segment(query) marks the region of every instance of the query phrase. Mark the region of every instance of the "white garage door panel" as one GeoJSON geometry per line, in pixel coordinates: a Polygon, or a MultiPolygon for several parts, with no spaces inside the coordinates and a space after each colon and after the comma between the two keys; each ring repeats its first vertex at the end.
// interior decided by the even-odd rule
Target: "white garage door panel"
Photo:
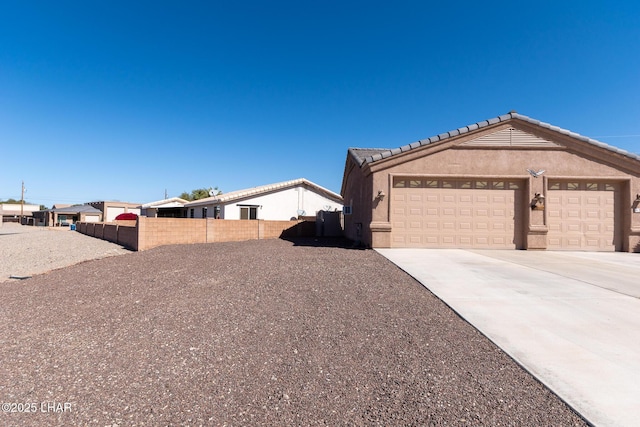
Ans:
{"type": "Polygon", "coordinates": [[[561,250],[615,251],[615,186],[595,183],[591,184],[592,189],[586,190],[584,184],[567,185],[567,183],[555,184],[562,189],[549,189],[547,205],[548,211],[548,249],[561,250]]]}
{"type": "Polygon", "coordinates": [[[125,213],[125,208],[123,207],[108,207],[107,210],[106,218],[105,222],[110,222],[114,221],[117,216],[122,213],[125,213]]]}
{"type": "MultiPolygon", "coordinates": [[[[488,248],[515,249],[515,197],[517,189],[457,188],[394,188],[391,208],[392,246],[397,247],[466,248],[488,248]]],[[[471,183],[472,188],[477,184],[471,183]]]]}
{"type": "Polygon", "coordinates": [[[100,216],[96,215],[86,215],[84,218],[84,222],[100,222],[100,216]]]}
{"type": "Polygon", "coordinates": [[[86,215],[84,218],[84,222],[90,223],[89,222],[93,223],[100,222],[100,219],[98,215],[86,215]]]}

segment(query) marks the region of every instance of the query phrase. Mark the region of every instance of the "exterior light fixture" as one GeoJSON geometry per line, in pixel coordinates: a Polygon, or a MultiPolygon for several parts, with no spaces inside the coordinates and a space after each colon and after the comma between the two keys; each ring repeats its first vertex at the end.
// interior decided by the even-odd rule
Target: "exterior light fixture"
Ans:
{"type": "Polygon", "coordinates": [[[532,210],[544,210],[544,206],[545,196],[540,193],[535,193],[534,197],[531,202],[531,206],[530,204],[532,210]]]}
{"type": "Polygon", "coordinates": [[[376,197],[378,200],[383,201],[386,195],[383,191],[384,190],[379,190],[376,197]]]}
{"type": "Polygon", "coordinates": [[[640,194],[637,194],[635,199],[632,205],[632,209],[633,213],[640,213],[640,194]]]}

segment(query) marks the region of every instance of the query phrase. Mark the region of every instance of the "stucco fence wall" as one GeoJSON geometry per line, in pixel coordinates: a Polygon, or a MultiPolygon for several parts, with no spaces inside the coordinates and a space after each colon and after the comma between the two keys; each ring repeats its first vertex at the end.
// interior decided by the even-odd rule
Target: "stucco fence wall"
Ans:
{"type": "Polygon", "coordinates": [[[299,221],[235,220],[176,218],[154,218],[140,217],[134,221],[116,221],[108,223],[94,223],[78,222],[75,229],[80,233],[116,243],[133,250],[140,251],[163,245],[224,242],[295,237],[310,237],[315,235],[315,222],[307,220],[299,221]]]}

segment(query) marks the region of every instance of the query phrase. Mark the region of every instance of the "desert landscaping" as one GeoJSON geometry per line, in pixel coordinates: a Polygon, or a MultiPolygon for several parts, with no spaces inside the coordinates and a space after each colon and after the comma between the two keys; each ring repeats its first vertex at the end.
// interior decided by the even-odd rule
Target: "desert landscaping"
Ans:
{"type": "Polygon", "coordinates": [[[153,426],[164,425],[586,425],[580,416],[417,282],[374,251],[350,248],[349,242],[335,239],[269,240],[226,243],[165,246],[139,253],[116,248],[88,249],[93,243],[108,243],[72,232],[39,231],[24,234],[0,234],[4,262],[16,241],[46,239],[50,251],[74,252],[80,239],[87,250],[85,260],[73,259],[74,264],[38,275],[34,269],[17,267],[28,258],[16,258],[12,271],[34,274],[30,279],[0,281],[4,301],[0,313],[0,394],[3,403],[22,403],[21,411],[0,414],[2,425],[22,426],[39,425],[153,426]]]}

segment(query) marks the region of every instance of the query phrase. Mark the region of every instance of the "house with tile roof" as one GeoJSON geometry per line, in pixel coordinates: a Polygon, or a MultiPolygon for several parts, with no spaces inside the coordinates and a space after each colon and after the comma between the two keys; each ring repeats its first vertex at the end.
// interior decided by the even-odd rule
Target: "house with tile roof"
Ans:
{"type": "Polygon", "coordinates": [[[306,216],[316,216],[317,211],[342,211],[342,196],[303,178],[294,180],[287,181],[230,192],[186,203],[184,206],[187,210],[187,218],[212,218],[237,220],[241,219],[250,220],[260,219],[267,220],[288,220],[306,216]]]}
{"type": "Polygon", "coordinates": [[[350,148],[347,153],[341,191],[345,206],[344,224],[346,237],[371,247],[519,249],[640,252],[640,159],[638,155],[514,112],[479,122],[396,148],[350,148]]]}

